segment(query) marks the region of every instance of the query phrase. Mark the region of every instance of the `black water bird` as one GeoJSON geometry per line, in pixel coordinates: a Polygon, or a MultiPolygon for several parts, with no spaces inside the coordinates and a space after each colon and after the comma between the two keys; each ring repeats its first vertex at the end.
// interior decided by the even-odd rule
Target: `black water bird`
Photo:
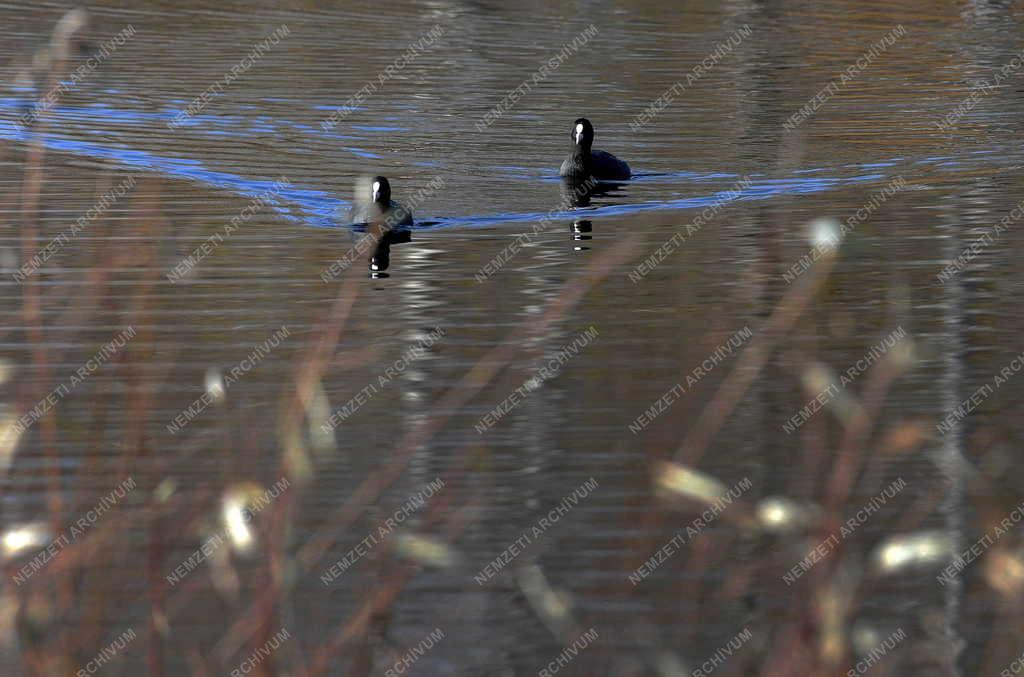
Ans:
{"type": "Polygon", "coordinates": [[[394,229],[411,226],[413,222],[413,215],[412,210],[391,199],[391,189],[388,179],[382,176],[375,176],[370,180],[367,191],[365,185],[357,188],[355,201],[350,212],[350,218],[353,223],[380,223],[388,229],[394,229]]]}
{"type": "Polygon", "coordinates": [[[631,170],[627,163],[604,151],[593,151],[594,128],[587,118],[578,118],[573,124],[571,135],[573,142],[572,151],[561,165],[560,173],[562,177],[578,180],[590,177],[600,180],[628,180],[631,176],[631,170]]]}

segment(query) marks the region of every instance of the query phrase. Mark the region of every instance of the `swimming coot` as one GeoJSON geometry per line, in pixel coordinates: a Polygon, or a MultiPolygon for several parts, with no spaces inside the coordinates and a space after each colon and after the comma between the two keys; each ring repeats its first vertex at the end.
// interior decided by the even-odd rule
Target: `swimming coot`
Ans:
{"type": "Polygon", "coordinates": [[[380,176],[375,176],[369,182],[368,195],[365,186],[361,185],[357,189],[354,203],[350,213],[350,218],[353,223],[379,223],[390,228],[406,227],[413,225],[413,217],[412,210],[391,199],[391,188],[387,178],[380,176]]]}
{"type": "Polygon", "coordinates": [[[631,178],[631,170],[627,163],[604,151],[592,151],[594,132],[592,124],[585,118],[579,118],[574,123],[572,132],[573,146],[572,152],[561,165],[560,175],[567,178],[578,179],[592,177],[601,180],[625,180],[631,178]]]}

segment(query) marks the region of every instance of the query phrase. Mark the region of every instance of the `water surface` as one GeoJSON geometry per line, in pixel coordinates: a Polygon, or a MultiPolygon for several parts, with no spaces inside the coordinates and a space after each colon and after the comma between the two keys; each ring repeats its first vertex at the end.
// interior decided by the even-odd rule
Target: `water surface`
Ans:
{"type": "MultiPolygon", "coordinates": [[[[1019,52],[1020,8],[999,3],[819,3],[393,2],[385,5],[100,3],[92,8],[94,45],[132,25],[135,35],[57,102],[44,135],[16,124],[29,99],[27,65],[67,6],[12,3],[1,7],[0,173],[4,395],[9,413],[26,413],[127,326],[136,336],[19,439],[2,482],[4,528],[60,515],[68,525],[129,476],[139,487],[95,527],[105,547],[64,553],[78,597],[40,575],[9,589],[5,605],[48,610],[18,620],[3,653],[5,674],[32,674],[30,651],[71,658],[43,675],[77,669],[128,628],[139,635],[102,669],[109,674],[229,673],[282,627],[292,634],[259,669],[269,674],[315,674],[322,651],[375,596],[401,585],[325,663],[327,674],[381,674],[439,628],[444,634],[408,674],[535,675],[590,628],[598,634],[559,674],[688,675],[747,628],[753,637],[715,670],[723,674],[785,673],[786,665],[825,665],[810,619],[810,578],[789,586],[781,579],[825,533],[767,535],[734,518],[717,520],[636,586],[628,575],[700,514],[700,506],[659,499],[651,483],[657,461],[670,459],[739,359],[734,351],[638,433],[629,425],[740,330],[761,331],[791,286],[784,274],[812,249],[808,223],[824,217],[846,221],[894,180],[906,185],[849,233],[830,274],[710,443],[697,468],[730,487],[749,479],[744,511],[772,494],[821,503],[844,428],[834,414],[822,411],[791,435],[782,426],[816,394],[800,382],[812,362],[844,372],[890,332],[905,329],[914,352],[882,401],[867,377],[849,387],[879,414],[840,522],[900,477],[907,488],[841,546],[842,563],[812,571],[860,577],[875,546],[893,535],[931,529],[963,549],[1021,500],[1011,460],[1023,429],[1013,413],[1021,385],[1011,378],[945,438],[933,426],[1021,352],[1015,225],[947,282],[937,276],[968,244],[1012,211],[1020,198],[1020,68],[986,94],[949,130],[938,123],[1019,52]],[[421,193],[410,241],[391,247],[389,277],[369,278],[362,254],[352,277],[322,278],[359,237],[342,218],[358,176],[388,175],[397,200],[421,193]],[[289,477],[294,489],[258,515],[259,554],[211,557],[174,586],[165,578],[217,531],[225,487],[251,481],[268,488],[289,477]],[[637,178],[570,212],[556,174],[575,117],[594,121],[598,146],[629,160],[637,178]],[[345,318],[314,383],[298,385],[311,422],[361,399],[330,436],[291,423],[297,381],[332,317],[345,318]],[[12,272],[129,177],[135,186],[20,284],[12,272]],[[324,583],[324,573],[437,479],[445,487],[353,567],[324,583]],[[784,123],[875,43],[901,25],[906,33],[795,130],[784,123]],[[473,577],[591,479],[597,486],[484,585],[473,577]],[[477,127],[487,113],[592,24],[597,34],[486,128],[477,127]],[[629,124],[725,41],[747,27],[749,34],[640,129],[629,124]],[[289,32],[196,114],[173,124],[190,103],[283,25],[289,32]],[[22,184],[33,140],[47,151],[37,230],[25,228],[22,184]],[[228,375],[261,346],[270,347],[213,402],[174,433],[168,426],[204,393],[210,373],[228,375]],[[397,534],[427,536],[447,545],[449,558],[407,572],[397,534]],[[482,433],[480,420],[553,360],[561,366],[482,433]],[[919,421],[929,437],[903,455],[884,453],[883,432],[919,421]],[[179,280],[174,267],[243,213],[250,214],[179,280]],[[563,617],[537,607],[535,565],[568,606],[563,617]],[[628,272],[680,232],[686,239],[637,283],[628,272]],[[437,26],[443,35],[383,83],[380,74],[437,26]],[[381,496],[349,514],[364,481],[391,467],[381,496]],[[376,89],[332,125],[330,116],[372,81],[376,89]],[[519,250],[492,276],[479,271],[514,241],[519,250]],[[500,363],[493,377],[460,401],[471,375],[500,363]],[[443,335],[406,361],[436,327],[443,335]],[[595,338],[558,361],[592,327],[595,338]],[[279,585],[269,612],[257,605],[279,585]],[[583,282],[594,286],[564,308],[583,282]]],[[[1000,600],[980,560],[949,586],[936,582],[937,564],[868,579],[838,621],[844,643],[866,651],[900,628],[910,638],[873,669],[879,674],[998,674],[1018,653],[1018,611],[1000,600]]],[[[835,671],[857,658],[844,650],[835,671]]]]}

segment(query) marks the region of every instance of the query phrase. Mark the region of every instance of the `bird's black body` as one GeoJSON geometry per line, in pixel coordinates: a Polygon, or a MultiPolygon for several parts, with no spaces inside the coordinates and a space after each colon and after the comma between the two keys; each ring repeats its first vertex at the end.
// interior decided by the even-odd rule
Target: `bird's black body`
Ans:
{"type": "Polygon", "coordinates": [[[594,135],[593,125],[585,118],[580,118],[575,121],[571,135],[573,139],[572,153],[563,161],[560,170],[560,176],[573,180],[582,180],[590,177],[600,180],[628,180],[631,176],[631,170],[627,163],[604,151],[592,151],[594,135]]]}
{"type": "Polygon", "coordinates": [[[353,223],[378,223],[390,229],[413,226],[413,215],[412,210],[391,199],[391,191],[389,181],[384,176],[376,176],[370,184],[370,190],[369,201],[361,201],[361,196],[357,195],[349,216],[353,223]]]}

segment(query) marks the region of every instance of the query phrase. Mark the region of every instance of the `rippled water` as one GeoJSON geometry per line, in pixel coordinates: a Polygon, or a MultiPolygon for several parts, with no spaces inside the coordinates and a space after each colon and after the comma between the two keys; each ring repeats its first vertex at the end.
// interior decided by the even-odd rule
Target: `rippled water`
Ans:
{"type": "MultiPolygon", "coordinates": [[[[1012,461],[1024,429],[1014,413],[1022,382],[1010,379],[945,438],[933,426],[1021,353],[1016,223],[947,282],[938,273],[1020,202],[1022,67],[980,96],[953,129],[938,125],[1020,51],[1021,9],[1009,3],[645,2],[393,2],[382,5],[102,3],[91,8],[93,48],[131,25],[135,35],[58,100],[45,135],[17,124],[32,97],[30,56],[46,42],[65,5],[7,3],[0,8],[6,38],[0,46],[0,218],[5,406],[9,415],[27,412],[127,326],[136,334],[15,442],[2,483],[3,528],[60,517],[69,525],[127,477],[140,487],[94,526],[103,546],[61,554],[88,562],[62,584],[12,583],[0,603],[22,605],[1,655],[5,674],[71,674],[126,629],[139,635],[102,669],[113,674],[228,674],[282,627],[292,635],[254,674],[381,674],[437,628],[445,635],[408,670],[411,675],[536,675],[587,629],[599,634],[559,675],[688,675],[748,627],[753,637],[715,670],[720,674],[796,674],[802,655],[829,654],[800,610],[813,605],[807,587],[781,578],[825,532],[775,538],[722,518],[636,586],[628,575],[701,513],[655,495],[655,462],[672,458],[736,364],[738,349],[693,384],[685,380],[737,331],[763,332],[793,285],[785,273],[811,250],[811,221],[851,218],[894,180],[906,183],[845,237],[834,270],[775,348],[696,466],[729,487],[749,478],[745,510],[771,494],[822,503],[844,427],[824,411],[791,435],[782,426],[816,394],[800,381],[813,362],[843,374],[889,333],[902,327],[913,340],[913,359],[882,402],[874,376],[855,381],[850,390],[879,412],[839,524],[898,477],[908,487],[842,545],[844,568],[856,578],[874,547],[894,534],[934,529],[962,550],[1021,501],[1012,461]],[[388,175],[398,201],[419,195],[410,241],[393,244],[387,277],[369,278],[360,253],[355,276],[322,277],[360,236],[343,218],[359,176],[388,175]],[[165,578],[216,531],[225,486],[251,481],[268,488],[284,476],[296,484],[285,503],[259,513],[268,551],[203,562],[178,585],[165,578]],[[637,177],[569,211],[557,176],[573,118],[592,119],[599,147],[628,160],[637,177]],[[326,583],[323,575],[427,486],[440,479],[446,486],[403,522],[403,529],[448,543],[450,560],[407,573],[395,538],[326,583]],[[907,32],[794,130],[783,124],[897,25],[907,32]],[[126,180],[133,186],[21,284],[13,272],[126,180]],[[591,478],[597,486],[482,585],[473,577],[591,478]],[[745,26],[750,33],[645,126],[629,123],[745,26]],[[175,125],[184,109],[282,25],[289,33],[196,114],[175,125]],[[488,127],[483,117],[592,24],[597,33],[488,127]],[[33,140],[46,149],[38,229],[26,228],[23,183],[33,140]],[[480,420],[576,341],[574,354],[482,433],[480,420]],[[289,428],[293,408],[318,421],[353,400],[358,403],[330,438],[289,428]],[[887,453],[882,434],[907,421],[922,422],[929,438],[905,455],[887,453]],[[538,607],[533,563],[569,606],[569,627],[538,607]],[[313,384],[300,377],[333,319],[344,320],[313,384]],[[216,378],[232,378],[222,401],[174,424],[216,378]],[[686,387],[676,401],[639,432],[629,426],[680,380],[686,387]],[[380,595],[387,597],[322,665],[319,652],[380,595]],[[384,83],[379,75],[436,26],[444,33],[384,83]],[[678,234],[673,251],[642,280],[628,273],[678,234]],[[178,279],[175,266],[219,233],[200,263],[178,279]],[[324,123],[369,82],[375,89],[334,125],[324,123]],[[41,667],[24,659],[31,649],[74,658],[41,667]],[[491,276],[480,270],[514,241],[519,250],[491,276]],[[265,627],[249,627],[277,586],[265,627]],[[384,491],[361,509],[367,477],[384,491]]],[[[836,622],[865,651],[899,628],[913,638],[872,669],[874,674],[999,674],[1018,653],[1019,611],[990,588],[979,560],[953,585],[938,585],[934,566],[869,581],[836,622]]]]}

